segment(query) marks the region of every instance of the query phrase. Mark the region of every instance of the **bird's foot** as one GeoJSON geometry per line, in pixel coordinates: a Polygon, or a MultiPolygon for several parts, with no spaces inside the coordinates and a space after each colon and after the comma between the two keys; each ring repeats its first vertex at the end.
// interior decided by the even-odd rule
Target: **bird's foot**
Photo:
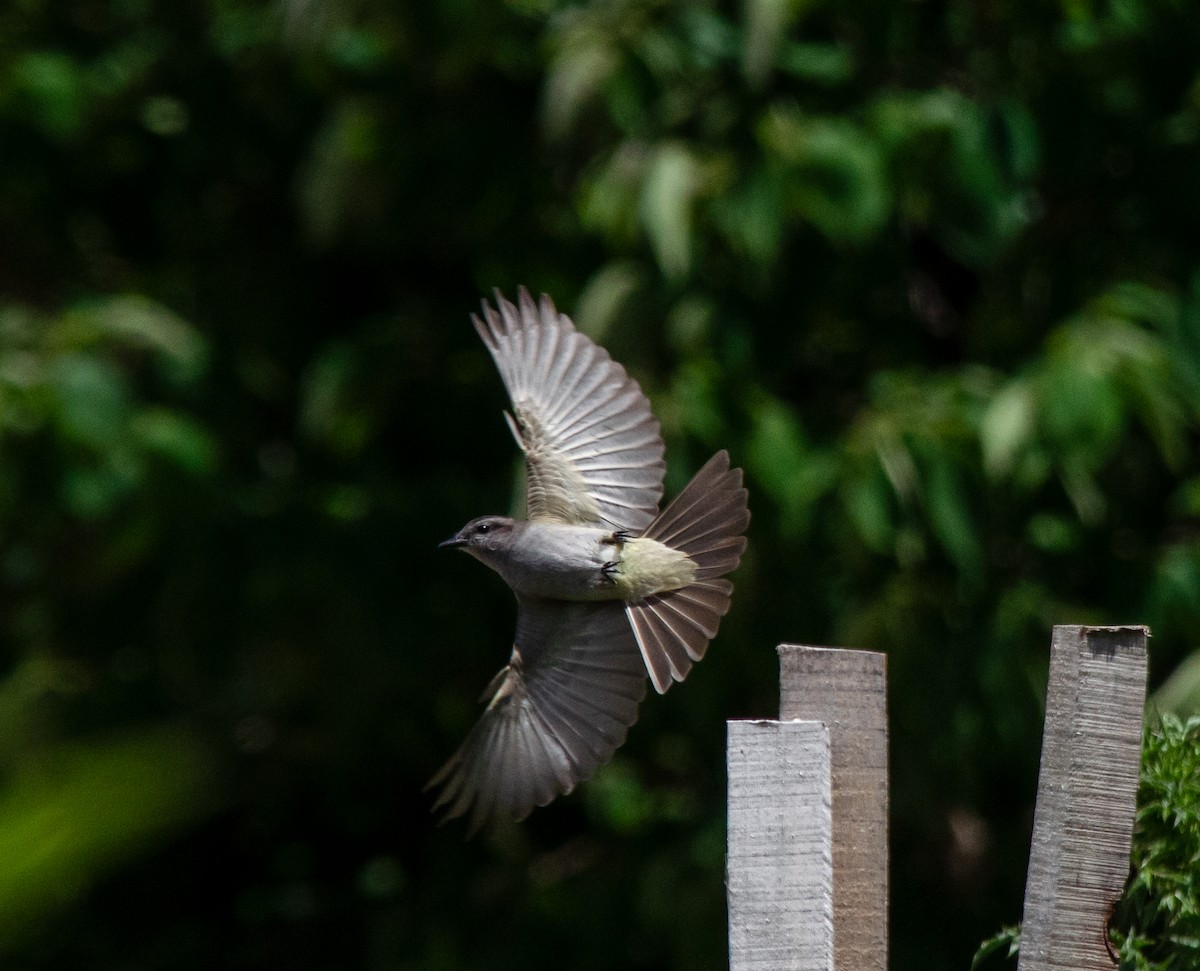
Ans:
{"type": "Polygon", "coordinates": [[[626,530],[616,530],[609,536],[601,540],[602,545],[622,545],[627,541],[632,538],[632,534],[626,530]]]}
{"type": "Polygon", "coordinates": [[[603,564],[600,569],[603,581],[613,585],[617,584],[617,577],[619,573],[619,562],[614,560],[603,564]]]}

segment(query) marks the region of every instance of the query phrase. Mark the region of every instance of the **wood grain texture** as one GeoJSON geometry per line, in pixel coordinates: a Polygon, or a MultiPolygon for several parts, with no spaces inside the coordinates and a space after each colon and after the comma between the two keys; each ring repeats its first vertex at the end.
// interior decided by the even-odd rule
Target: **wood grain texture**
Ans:
{"type": "Polygon", "coordinates": [[[1146,627],[1055,626],[1052,641],[1042,753],[1025,900],[1018,971],[1111,971],[1116,966],[1107,949],[1107,919],[1127,880],[1139,774],[1146,678],[1146,627]]]}
{"type": "Polygon", "coordinates": [[[793,645],[779,646],[781,670],[780,720],[801,719],[826,722],[830,729],[833,857],[834,875],[834,966],[840,971],[886,971],[888,963],[888,750],[886,711],[886,656],[873,652],[793,645]]]}
{"type": "Polygon", "coordinates": [[[729,909],[730,971],[833,971],[833,954],[830,768],[830,736],[826,725],[817,722],[733,721],[727,722],[728,806],[727,886],[729,909]]]}

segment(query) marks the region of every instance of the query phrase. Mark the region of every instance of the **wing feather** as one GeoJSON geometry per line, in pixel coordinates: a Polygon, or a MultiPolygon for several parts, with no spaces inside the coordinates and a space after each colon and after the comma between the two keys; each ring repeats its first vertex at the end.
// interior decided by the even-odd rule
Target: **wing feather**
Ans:
{"type": "Polygon", "coordinates": [[[480,316],[473,316],[474,325],[493,358],[512,402],[514,431],[525,456],[527,476],[527,509],[529,520],[607,526],[634,531],[643,529],[656,517],[665,468],[660,427],[641,388],[608,353],[576,330],[569,318],[558,312],[547,296],[537,304],[523,287],[516,305],[496,292],[494,307],[485,302],[480,316]]]}
{"type": "Polygon", "coordinates": [[[646,691],[646,670],[622,603],[572,603],[520,597],[516,641],[510,663],[494,678],[486,709],[459,749],[426,786],[439,790],[433,808],[443,810],[446,819],[467,815],[470,832],[501,819],[519,820],[593,774],[623,742],[646,691]]]}

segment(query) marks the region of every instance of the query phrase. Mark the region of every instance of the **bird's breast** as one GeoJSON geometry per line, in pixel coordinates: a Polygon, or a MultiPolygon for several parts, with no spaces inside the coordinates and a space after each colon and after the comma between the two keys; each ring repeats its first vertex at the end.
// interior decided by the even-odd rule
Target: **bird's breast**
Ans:
{"type": "Polygon", "coordinates": [[[497,569],[515,592],[550,599],[585,601],[622,599],[622,595],[610,573],[621,556],[621,544],[613,542],[613,531],[602,528],[541,523],[529,523],[497,569]]]}

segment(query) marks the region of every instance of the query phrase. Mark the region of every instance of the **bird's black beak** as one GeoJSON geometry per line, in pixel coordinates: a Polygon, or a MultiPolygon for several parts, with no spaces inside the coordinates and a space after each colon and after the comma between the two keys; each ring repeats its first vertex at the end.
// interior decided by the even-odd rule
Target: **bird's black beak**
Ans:
{"type": "Polygon", "coordinates": [[[466,540],[459,535],[456,535],[438,544],[438,548],[451,548],[460,547],[466,544],[466,540]]]}

